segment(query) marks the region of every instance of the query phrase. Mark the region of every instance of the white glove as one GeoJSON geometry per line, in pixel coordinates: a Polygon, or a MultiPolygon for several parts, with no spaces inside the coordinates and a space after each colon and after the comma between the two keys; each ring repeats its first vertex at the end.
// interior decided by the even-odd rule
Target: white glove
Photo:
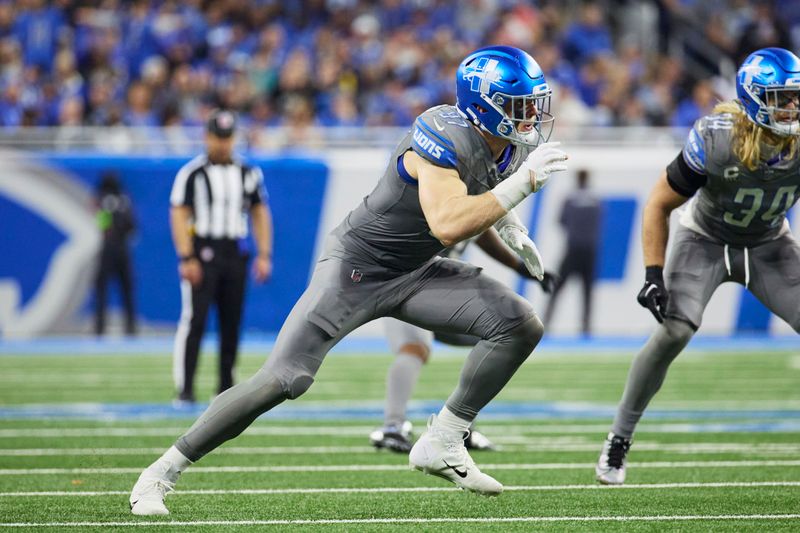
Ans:
{"type": "Polygon", "coordinates": [[[491,192],[495,195],[503,208],[507,211],[512,209],[529,195],[539,191],[549,180],[551,172],[564,171],[568,168],[564,162],[568,158],[567,154],[558,148],[559,142],[543,143],[529,154],[525,160],[516,171],[493,188],[491,192]]]}
{"type": "Polygon", "coordinates": [[[566,161],[568,157],[566,153],[555,147],[560,146],[560,142],[554,142],[550,143],[545,143],[537,147],[526,159],[525,163],[534,174],[535,180],[533,187],[533,194],[542,189],[548,182],[553,172],[563,171],[567,171],[567,165],[562,161],[566,161]]]}
{"type": "Polygon", "coordinates": [[[515,252],[521,257],[528,271],[541,282],[544,277],[544,270],[542,258],[537,248],[533,242],[527,235],[527,231],[524,227],[508,224],[498,228],[498,233],[502,240],[515,252]]]}

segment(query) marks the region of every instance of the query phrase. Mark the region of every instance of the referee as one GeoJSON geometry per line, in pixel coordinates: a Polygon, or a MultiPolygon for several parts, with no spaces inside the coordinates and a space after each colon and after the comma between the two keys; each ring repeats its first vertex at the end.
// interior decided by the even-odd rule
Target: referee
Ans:
{"type": "Polygon", "coordinates": [[[170,215],[172,235],[179,262],[178,270],[181,280],[182,311],[175,338],[173,358],[173,377],[178,394],[177,403],[195,402],[194,381],[200,346],[210,305],[215,302],[217,308],[220,340],[219,383],[218,391],[222,392],[233,385],[233,371],[237,354],[240,324],[247,274],[247,266],[250,255],[246,239],[248,230],[247,214],[250,214],[257,254],[253,263],[253,276],[260,283],[268,279],[271,273],[272,233],[271,215],[266,205],[267,197],[260,168],[248,166],[233,156],[233,136],[236,124],[235,116],[227,110],[213,110],[208,121],[206,137],[206,153],[195,158],[181,168],[175,178],[170,199],[170,215]]]}

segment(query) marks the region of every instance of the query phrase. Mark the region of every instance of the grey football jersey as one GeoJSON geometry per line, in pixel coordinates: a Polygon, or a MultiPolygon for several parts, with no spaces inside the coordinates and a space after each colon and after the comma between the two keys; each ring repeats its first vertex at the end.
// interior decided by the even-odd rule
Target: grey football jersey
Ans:
{"type": "Polygon", "coordinates": [[[683,159],[691,169],[706,176],[706,181],[688,207],[690,218],[706,235],[723,243],[739,246],[751,246],[775,239],[781,234],[786,224],[786,213],[796,202],[800,185],[800,158],[788,159],[778,156],[773,161],[763,162],[753,171],[749,170],[733,152],[732,145],[733,118],[729,113],[705,116],[696,122],[683,151],[683,159]]]}
{"type": "Polygon", "coordinates": [[[442,105],[427,110],[417,118],[412,128],[401,141],[391,156],[386,171],[374,189],[345,219],[332,233],[340,242],[329,251],[368,271],[408,272],[417,268],[442,251],[444,247],[431,233],[420,204],[417,181],[407,174],[401,162],[401,156],[410,149],[433,164],[447,168],[455,168],[466,187],[469,195],[481,194],[493,188],[499,181],[518,168],[531,149],[524,146],[510,146],[499,164],[494,161],[489,147],[476,128],[463,119],[454,106],[442,105]]]}

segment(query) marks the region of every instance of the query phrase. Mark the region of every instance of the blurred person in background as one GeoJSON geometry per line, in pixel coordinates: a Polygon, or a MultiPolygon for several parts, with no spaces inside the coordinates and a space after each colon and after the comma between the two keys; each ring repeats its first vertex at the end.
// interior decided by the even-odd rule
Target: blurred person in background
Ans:
{"type": "Polygon", "coordinates": [[[252,269],[255,280],[260,283],[268,279],[272,271],[272,224],[261,168],[247,165],[233,154],[233,144],[236,119],[231,111],[214,109],[208,120],[206,138],[207,151],[182,167],[176,176],[170,198],[170,219],[174,244],[178,257],[178,270],[181,280],[182,311],[175,339],[173,358],[173,376],[178,395],[176,405],[195,402],[194,379],[208,311],[212,303],[216,305],[219,328],[219,394],[228,389],[235,383],[233,373],[238,351],[240,325],[250,254],[246,240],[248,233],[247,215],[250,215],[257,250],[252,269]]]}
{"type": "Polygon", "coordinates": [[[686,98],[679,103],[672,118],[672,126],[679,127],[691,127],[698,119],[711,113],[717,101],[713,85],[711,80],[701,80],[695,84],[690,97],[686,98]]]}
{"type": "MultiPolygon", "coordinates": [[[[790,32],[784,20],[797,15],[780,13],[776,9],[774,0],[754,0],[752,7],[752,14],[750,20],[741,30],[734,58],[737,64],[741,63],[752,50],[771,47],[791,48],[790,32]]],[[[797,11],[796,5],[788,8],[793,12],[797,11]]]]}
{"type": "Polygon", "coordinates": [[[132,203],[128,195],[124,192],[119,179],[115,173],[106,171],[99,182],[96,193],[97,221],[102,237],[102,241],[95,284],[95,333],[99,336],[106,334],[106,315],[107,289],[111,279],[116,279],[119,283],[125,316],[124,330],[127,335],[135,335],[137,330],[133,282],[134,274],[132,269],[129,244],[136,227],[136,223],[132,203]]]}
{"type": "Polygon", "coordinates": [[[589,172],[582,168],[576,175],[576,187],[563,203],[559,218],[559,223],[566,233],[567,241],[565,252],[557,272],[557,280],[547,305],[544,321],[546,325],[551,323],[557,300],[566,282],[575,275],[580,279],[582,286],[582,297],[583,311],[581,317],[581,333],[587,336],[591,334],[591,315],[593,291],[596,274],[597,253],[599,246],[600,225],[602,221],[602,205],[599,199],[589,188],[589,172]]]}

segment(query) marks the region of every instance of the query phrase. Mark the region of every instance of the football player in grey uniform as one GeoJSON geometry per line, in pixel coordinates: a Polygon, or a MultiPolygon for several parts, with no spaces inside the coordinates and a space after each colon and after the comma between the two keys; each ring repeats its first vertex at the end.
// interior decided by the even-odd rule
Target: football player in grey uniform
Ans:
{"type": "Polygon", "coordinates": [[[524,51],[509,47],[489,47],[470,54],[456,71],[457,106],[441,105],[423,112],[394,151],[386,171],[376,187],[329,236],[309,284],[284,323],[268,360],[254,376],[220,394],[181,438],[141,474],[130,495],[131,511],[138,515],[168,514],[163,500],[185,468],[248,427],[259,415],[308,391],[327,352],[350,331],[375,318],[391,316],[430,330],[471,334],[481,339],[468,355],[457,386],[438,415],[432,415],[427,430],[410,450],[409,461],[414,468],[445,478],[463,488],[485,495],[499,495],[503,485],[477,468],[465,448],[463,438],[475,415],[501,390],[540,341],[544,329],[529,302],[476,267],[437,256],[444,249],[493,227],[536,277],[543,277],[541,257],[512,208],[546,184],[552,172],[565,170],[566,154],[546,140],[553,124],[549,106],[551,91],[538,64],[524,51]]]}
{"type": "Polygon", "coordinates": [[[625,481],[626,459],[636,425],[652,397],[658,392],[671,362],[682,351],[700,325],[704,309],[717,286],[729,280],[743,285],[774,313],[800,332],[800,247],[789,231],[786,213],[796,203],[800,177],[800,157],[797,150],[800,131],[800,60],[795,54],[780,48],[766,48],[750,54],[737,72],[737,100],[719,104],[712,114],[697,120],[680,155],[665,169],[650,195],[644,211],[642,237],[647,281],[638,296],[639,303],[650,310],[660,324],[632,363],[622,399],[596,467],[596,479],[603,484],[621,484],[625,481]],[[692,198],[683,211],[665,268],[665,256],[670,212],[692,198]]]}
{"type": "MultiPolygon", "coordinates": [[[[407,406],[423,366],[429,359],[434,338],[446,344],[473,347],[481,338],[465,334],[435,333],[393,318],[384,318],[383,326],[390,349],[395,358],[387,373],[383,427],[370,433],[370,442],[374,447],[407,454],[412,446],[412,425],[406,418],[407,406]]],[[[460,259],[469,244],[473,242],[492,258],[525,278],[539,281],[544,293],[550,293],[556,285],[556,275],[545,271],[543,279],[539,280],[531,274],[519,257],[508,249],[493,228],[476,237],[459,243],[439,254],[452,259],[460,259]]],[[[484,434],[476,430],[473,423],[464,442],[467,449],[492,450],[496,447],[484,434]]]]}

